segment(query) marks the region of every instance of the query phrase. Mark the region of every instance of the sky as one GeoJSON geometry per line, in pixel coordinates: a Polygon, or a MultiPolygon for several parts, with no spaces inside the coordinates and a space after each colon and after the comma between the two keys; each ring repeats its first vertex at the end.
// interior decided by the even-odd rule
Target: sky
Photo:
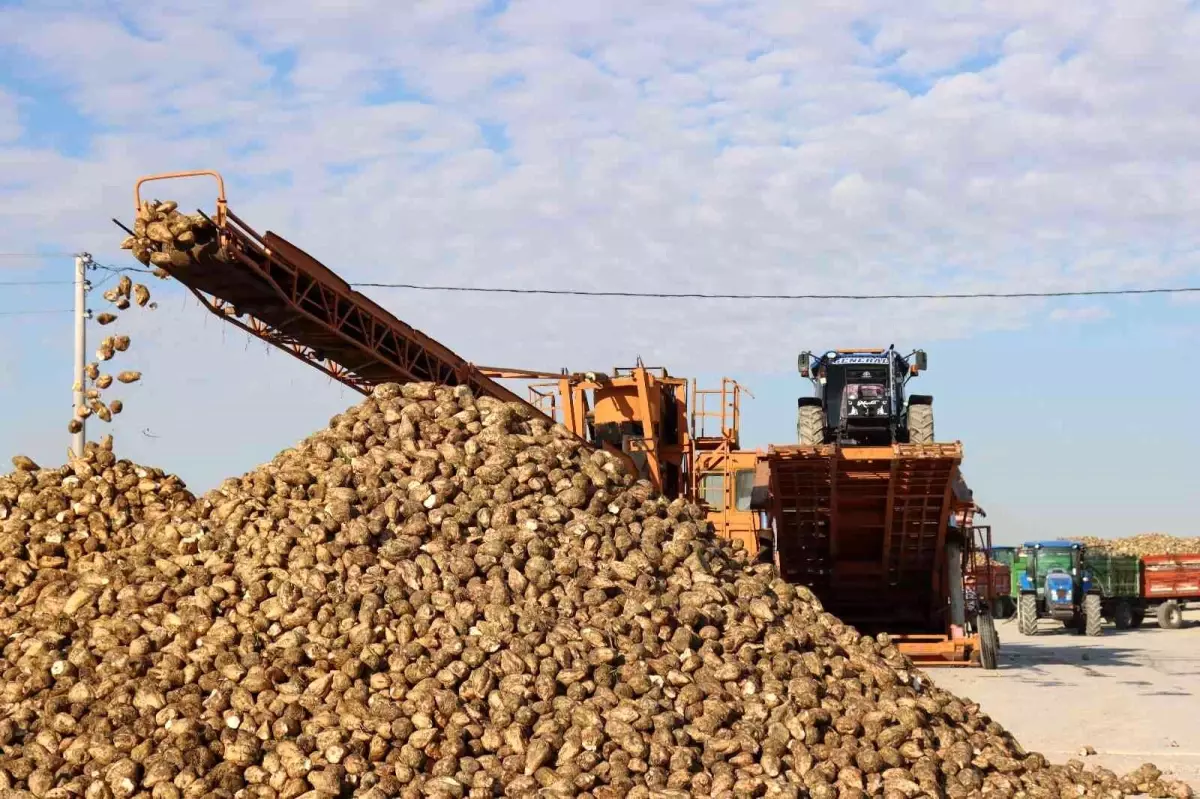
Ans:
{"type": "MultiPolygon", "coordinates": [[[[0,451],[61,463],[67,450],[72,378],[71,253],[87,251],[102,265],[135,266],[110,218],[132,219],[132,183],[144,173],[215,168],[224,175],[231,209],[257,229],[279,232],[352,281],[673,292],[820,293],[1032,292],[1200,285],[1200,7],[1194,2],[878,2],[874,0],[612,0],[603,4],[529,0],[449,0],[397,3],[368,0],[222,0],[182,5],[103,0],[0,2],[0,451]]],[[[964,471],[1002,542],[1074,534],[1112,536],[1152,530],[1195,535],[1199,295],[1031,300],[745,301],[504,297],[371,289],[374,299],[476,363],[538,369],[605,370],[640,358],[710,384],[729,374],[749,387],[742,442],[756,447],[795,439],[795,397],[810,390],[794,371],[798,351],[865,345],[927,350],[931,367],[912,388],[934,395],[938,438],[964,442],[964,471]]],[[[89,325],[90,349],[112,330],[133,336],[119,366],[143,371],[142,383],[121,389],[126,410],[111,427],[122,455],[176,472],[200,491],[249,469],[323,425],[358,395],[205,312],[183,287],[152,280],[159,309],[125,314],[112,329],[89,325]]],[[[155,186],[151,195],[210,211],[216,198],[211,181],[155,186]]],[[[111,273],[98,270],[90,307],[99,312],[111,273]]]]}

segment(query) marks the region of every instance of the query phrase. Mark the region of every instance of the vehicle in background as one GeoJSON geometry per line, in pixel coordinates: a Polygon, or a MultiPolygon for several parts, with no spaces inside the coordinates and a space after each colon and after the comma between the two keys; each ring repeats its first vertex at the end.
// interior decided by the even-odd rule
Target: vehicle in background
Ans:
{"type": "Polygon", "coordinates": [[[1077,542],[1055,540],[1026,543],[1023,548],[1024,568],[1020,576],[1020,592],[1018,602],[1018,630],[1025,635],[1036,635],[1038,620],[1051,619],[1061,622],[1065,628],[1091,636],[1101,635],[1103,622],[1101,593],[1083,564],[1084,547],[1077,542]]]}
{"type": "Polygon", "coordinates": [[[991,616],[995,619],[1003,619],[1011,617],[1015,611],[1015,602],[1012,597],[1012,580],[1011,557],[1007,563],[996,555],[999,550],[1016,550],[1012,547],[992,548],[987,552],[978,552],[976,558],[968,574],[969,584],[974,587],[990,584],[989,600],[991,616]]]}

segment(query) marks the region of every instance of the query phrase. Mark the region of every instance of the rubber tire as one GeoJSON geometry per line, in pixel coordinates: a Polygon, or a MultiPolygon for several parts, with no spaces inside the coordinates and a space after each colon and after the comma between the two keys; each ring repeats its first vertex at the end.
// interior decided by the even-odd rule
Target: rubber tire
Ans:
{"type": "Polygon", "coordinates": [[[907,425],[910,444],[934,444],[934,422],[932,405],[920,404],[916,405],[909,403],[907,413],[907,425]]]}
{"type": "Polygon", "coordinates": [[[981,665],[984,669],[993,670],[997,668],[999,640],[992,617],[986,614],[982,614],[977,619],[978,629],[980,637],[980,657],[981,665]]]}
{"type": "Polygon", "coordinates": [[[1103,629],[1103,619],[1101,601],[1101,596],[1094,594],[1084,596],[1083,606],[1084,624],[1082,625],[1084,634],[1090,637],[1101,636],[1103,629]]]}
{"type": "Polygon", "coordinates": [[[1182,611],[1176,602],[1172,601],[1167,601],[1159,606],[1157,612],[1158,626],[1163,629],[1179,629],[1182,625],[1182,611]]]}
{"type": "Polygon", "coordinates": [[[1141,627],[1144,623],[1146,614],[1144,609],[1138,609],[1133,612],[1133,616],[1131,629],[1136,629],[1141,627]]]}
{"type": "Polygon", "coordinates": [[[797,424],[797,433],[798,443],[803,446],[820,445],[825,443],[825,416],[822,407],[806,405],[798,407],[797,424]]]}
{"type": "Polygon", "coordinates": [[[1017,615],[1019,632],[1023,635],[1031,636],[1037,634],[1037,611],[1036,596],[1032,594],[1024,594],[1019,597],[1017,615]]]}
{"type": "Polygon", "coordinates": [[[1113,621],[1116,629],[1121,630],[1131,629],[1134,625],[1134,612],[1131,603],[1127,600],[1118,600],[1114,606],[1113,611],[1113,621]]]}

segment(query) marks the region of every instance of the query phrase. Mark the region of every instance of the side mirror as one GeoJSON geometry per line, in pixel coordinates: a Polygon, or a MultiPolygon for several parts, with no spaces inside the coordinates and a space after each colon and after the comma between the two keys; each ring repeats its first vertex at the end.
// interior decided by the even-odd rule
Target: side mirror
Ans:
{"type": "Polygon", "coordinates": [[[799,354],[797,365],[799,373],[802,377],[809,377],[811,373],[811,361],[812,357],[810,352],[805,351],[799,354]]]}
{"type": "Polygon", "coordinates": [[[927,354],[922,350],[916,350],[914,354],[914,365],[917,371],[925,371],[927,368],[927,354]]]}

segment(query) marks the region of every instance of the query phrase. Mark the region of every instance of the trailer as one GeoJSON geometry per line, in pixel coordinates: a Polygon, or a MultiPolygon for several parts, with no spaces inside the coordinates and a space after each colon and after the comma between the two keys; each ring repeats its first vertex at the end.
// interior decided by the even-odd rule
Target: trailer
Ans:
{"type": "Polygon", "coordinates": [[[1200,604],[1200,553],[1188,554],[1145,556],[1140,559],[1140,570],[1141,584],[1139,610],[1141,619],[1152,611],[1156,616],[1159,627],[1165,629],[1179,629],[1183,622],[1182,612],[1189,604],[1200,604]]]}
{"type": "Polygon", "coordinates": [[[982,552],[966,576],[967,584],[972,590],[981,591],[981,586],[990,586],[988,592],[991,614],[995,618],[1008,618],[1013,612],[1010,607],[1015,608],[1011,594],[1011,567],[990,557],[982,557],[982,552]]]}
{"type": "Polygon", "coordinates": [[[991,549],[990,554],[991,560],[1005,567],[1008,578],[1008,584],[998,594],[997,608],[993,611],[996,618],[1007,619],[1014,617],[1017,610],[1017,598],[1019,594],[1019,579],[1017,563],[1018,546],[996,546],[991,549]]]}
{"type": "Polygon", "coordinates": [[[1086,547],[1082,561],[1085,570],[1100,596],[1103,618],[1113,623],[1117,629],[1133,629],[1141,626],[1147,616],[1155,616],[1160,629],[1178,629],[1183,625],[1182,613],[1189,603],[1200,604],[1200,553],[1141,556],[1115,554],[1101,547],[1086,547]]]}
{"type": "Polygon", "coordinates": [[[1144,618],[1146,608],[1140,597],[1141,587],[1140,560],[1134,556],[1115,554],[1103,549],[1083,547],[1081,560],[1083,571],[1094,592],[1099,594],[1102,620],[1113,623],[1118,630],[1140,626],[1144,618]]]}

